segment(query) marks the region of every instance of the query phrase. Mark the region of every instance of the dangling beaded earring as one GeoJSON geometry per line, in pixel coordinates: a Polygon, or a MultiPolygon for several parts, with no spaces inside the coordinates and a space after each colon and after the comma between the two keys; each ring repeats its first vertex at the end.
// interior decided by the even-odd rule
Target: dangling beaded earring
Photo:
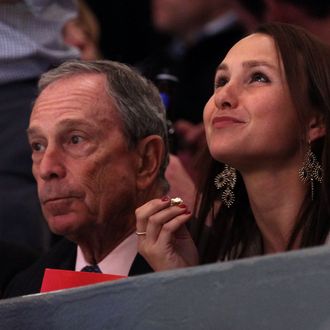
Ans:
{"type": "Polygon", "coordinates": [[[221,189],[222,191],[220,197],[223,203],[229,208],[232,206],[235,201],[235,196],[233,190],[235,186],[237,179],[236,173],[236,169],[227,165],[225,165],[224,170],[217,175],[214,180],[214,183],[217,189],[221,189]]]}
{"type": "Polygon", "coordinates": [[[304,162],[302,167],[299,170],[299,176],[301,180],[305,183],[310,182],[311,186],[311,193],[312,201],[314,198],[314,180],[320,183],[322,182],[323,178],[323,170],[321,165],[318,161],[314,153],[312,152],[310,144],[309,143],[309,147],[305,156],[304,162]]]}

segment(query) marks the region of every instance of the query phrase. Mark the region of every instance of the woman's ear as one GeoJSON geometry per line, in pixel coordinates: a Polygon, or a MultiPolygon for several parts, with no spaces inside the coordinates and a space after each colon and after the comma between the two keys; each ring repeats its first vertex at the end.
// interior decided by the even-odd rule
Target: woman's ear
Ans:
{"type": "Polygon", "coordinates": [[[326,135],[326,129],[323,116],[317,115],[316,115],[312,117],[309,123],[308,134],[308,139],[311,143],[312,142],[326,135]]]}
{"type": "Polygon", "coordinates": [[[151,135],[139,141],[137,148],[138,155],[139,159],[138,158],[137,178],[136,182],[138,190],[143,190],[147,188],[153,184],[159,173],[159,171],[164,155],[164,143],[161,137],[157,135],[151,135]]]}

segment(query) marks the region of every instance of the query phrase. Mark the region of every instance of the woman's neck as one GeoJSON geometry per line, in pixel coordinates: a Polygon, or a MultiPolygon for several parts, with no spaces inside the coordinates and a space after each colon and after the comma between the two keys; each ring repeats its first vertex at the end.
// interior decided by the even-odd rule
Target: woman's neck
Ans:
{"type": "MultiPolygon", "coordinates": [[[[298,215],[305,197],[308,186],[302,183],[299,177],[297,168],[286,168],[282,170],[273,170],[255,173],[242,174],[248,194],[250,205],[256,221],[261,233],[263,241],[265,254],[285,251],[290,239],[292,231],[296,223],[298,215]]],[[[299,243],[299,238],[294,244],[293,248],[298,247],[299,243]]]]}

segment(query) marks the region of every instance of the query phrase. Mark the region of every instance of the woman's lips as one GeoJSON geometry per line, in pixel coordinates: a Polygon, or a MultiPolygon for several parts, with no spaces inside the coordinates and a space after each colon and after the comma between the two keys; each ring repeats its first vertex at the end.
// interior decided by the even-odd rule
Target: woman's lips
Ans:
{"type": "Polygon", "coordinates": [[[246,122],[244,121],[234,117],[226,116],[222,116],[220,117],[215,117],[212,121],[212,126],[216,128],[224,128],[239,124],[243,124],[246,122]]]}

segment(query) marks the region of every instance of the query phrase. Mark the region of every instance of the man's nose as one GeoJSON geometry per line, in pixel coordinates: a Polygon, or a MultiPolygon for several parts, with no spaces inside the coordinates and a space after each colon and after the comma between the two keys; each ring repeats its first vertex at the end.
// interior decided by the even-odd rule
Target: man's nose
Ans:
{"type": "Polygon", "coordinates": [[[40,162],[39,167],[39,173],[40,177],[44,180],[48,180],[57,178],[58,179],[65,177],[66,173],[65,162],[65,156],[62,151],[58,147],[54,147],[48,146],[45,151],[40,162]]]}

